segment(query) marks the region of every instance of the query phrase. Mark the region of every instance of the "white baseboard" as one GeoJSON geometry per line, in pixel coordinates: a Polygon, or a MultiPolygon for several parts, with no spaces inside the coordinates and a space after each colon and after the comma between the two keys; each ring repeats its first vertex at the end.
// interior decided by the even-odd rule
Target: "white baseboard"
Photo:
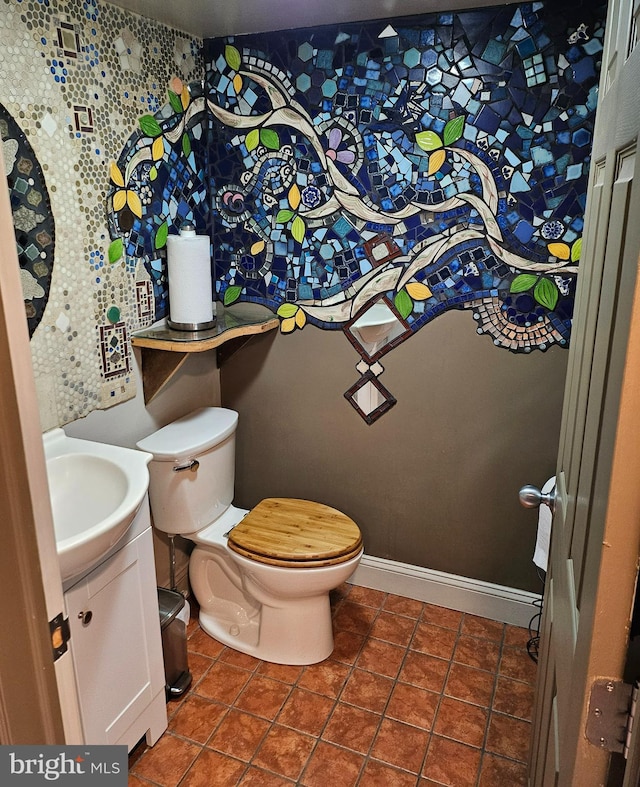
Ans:
{"type": "Polygon", "coordinates": [[[349,579],[350,583],[402,596],[526,628],[539,608],[532,605],[540,600],[540,595],[512,588],[390,560],[364,555],[359,566],[349,579]]]}

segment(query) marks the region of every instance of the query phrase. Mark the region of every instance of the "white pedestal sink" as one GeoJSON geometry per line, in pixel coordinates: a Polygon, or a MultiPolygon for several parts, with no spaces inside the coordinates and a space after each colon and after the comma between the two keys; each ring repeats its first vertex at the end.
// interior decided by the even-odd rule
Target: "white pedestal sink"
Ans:
{"type": "Polygon", "coordinates": [[[152,458],[150,454],[136,450],[69,437],[58,427],[44,434],[43,438],[58,557],[63,581],[79,575],[94,566],[123,536],[133,521],[147,492],[149,479],[147,464],[152,458]]]}

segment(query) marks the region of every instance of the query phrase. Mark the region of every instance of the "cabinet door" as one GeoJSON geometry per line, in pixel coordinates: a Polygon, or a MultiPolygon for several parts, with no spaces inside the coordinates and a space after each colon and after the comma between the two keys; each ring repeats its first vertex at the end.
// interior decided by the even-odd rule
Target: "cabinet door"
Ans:
{"type": "Polygon", "coordinates": [[[71,647],[79,695],[85,742],[91,744],[114,744],[164,687],[164,674],[151,529],[149,528],[71,588],[65,595],[71,631],[71,647]]]}

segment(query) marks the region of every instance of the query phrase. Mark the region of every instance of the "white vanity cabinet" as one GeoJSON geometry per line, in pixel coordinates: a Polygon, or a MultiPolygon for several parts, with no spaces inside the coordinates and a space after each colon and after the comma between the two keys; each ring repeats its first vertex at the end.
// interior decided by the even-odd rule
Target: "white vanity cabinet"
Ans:
{"type": "Polygon", "coordinates": [[[153,548],[148,502],[146,497],[120,548],[115,548],[103,562],[66,590],[65,600],[71,633],[70,648],[75,671],[85,744],[127,744],[129,752],[143,735],[151,746],[167,727],[165,683],[153,548]]]}

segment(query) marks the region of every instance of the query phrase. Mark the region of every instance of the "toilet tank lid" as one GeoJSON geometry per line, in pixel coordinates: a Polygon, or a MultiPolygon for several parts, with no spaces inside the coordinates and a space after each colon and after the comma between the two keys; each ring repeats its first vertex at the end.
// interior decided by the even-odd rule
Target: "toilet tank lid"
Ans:
{"type": "Polygon", "coordinates": [[[202,407],[184,416],[137,442],[137,447],[152,454],[155,460],[178,460],[199,455],[225,440],[237,429],[238,413],[229,409],[217,407],[202,407]]]}

